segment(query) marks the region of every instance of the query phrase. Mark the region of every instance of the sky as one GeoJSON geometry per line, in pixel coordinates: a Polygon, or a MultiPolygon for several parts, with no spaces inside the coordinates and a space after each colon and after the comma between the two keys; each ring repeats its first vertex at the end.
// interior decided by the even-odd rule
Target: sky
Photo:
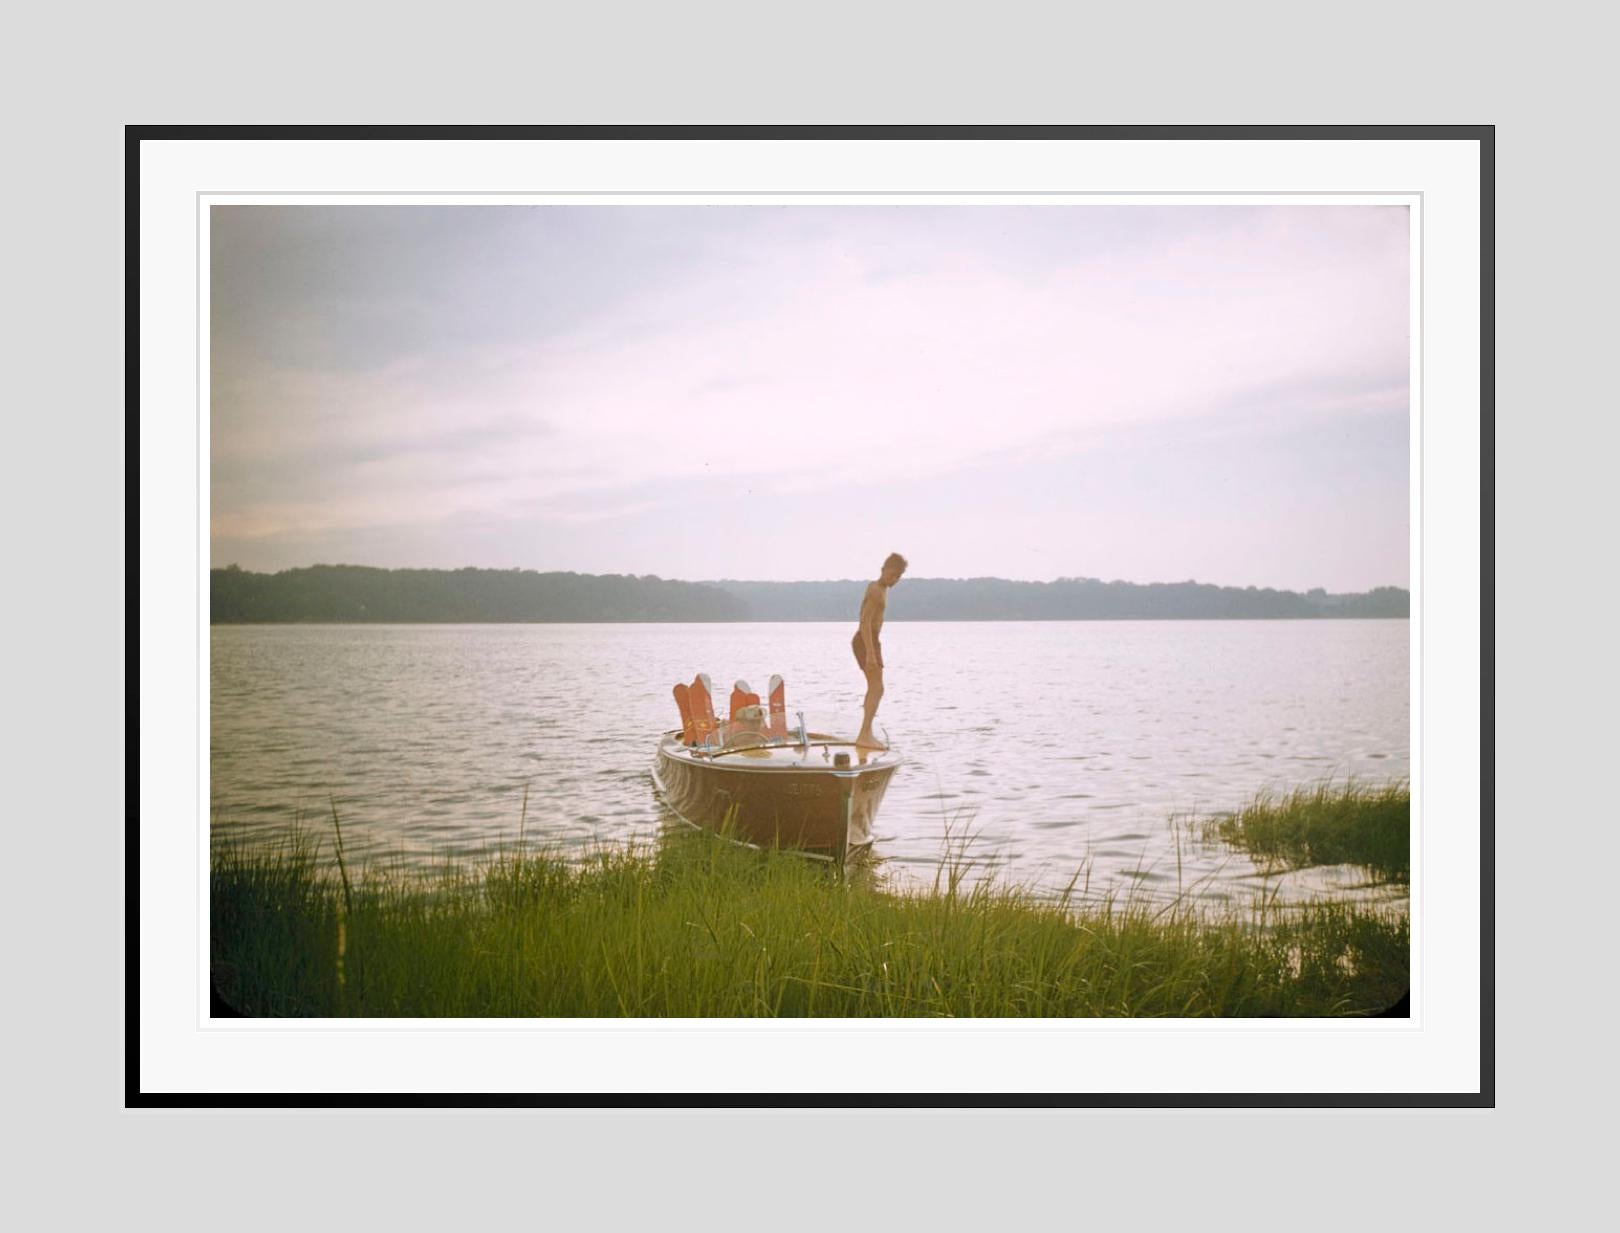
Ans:
{"type": "Polygon", "coordinates": [[[210,278],[210,509],[213,565],[268,571],[317,563],[566,570],[700,580],[874,578],[886,554],[901,551],[918,577],[1095,578],[1350,591],[1408,583],[1408,221],[1405,207],[1156,205],[772,206],[212,206],[210,278]]]}

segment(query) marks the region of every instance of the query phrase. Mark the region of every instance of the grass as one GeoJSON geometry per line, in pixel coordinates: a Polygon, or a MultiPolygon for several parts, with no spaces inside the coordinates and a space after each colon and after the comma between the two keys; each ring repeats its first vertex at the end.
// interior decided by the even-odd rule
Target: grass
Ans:
{"type": "Polygon", "coordinates": [[[1282,795],[1265,793],[1237,813],[1209,820],[1205,830],[1270,865],[1295,868],[1313,865],[1349,864],[1364,867],[1383,880],[1407,883],[1410,872],[1410,787],[1404,782],[1369,786],[1352,781],[1341,784],[1326,782],[1282,795]]]}
{"type": "Polygon", "coordinates": [[[964,848],[947,851],[932,890],[903,893],[838,877],[828,867],[787,854],[748,851],[693,833],[644,848],[606,848],[581,863],[520,847],[479,864],[445,864],[426,878],[324,859],[317,839],[304,831],[269,849],[216,843],[211,864],[211,968],[216,989],[227,1003],[250,1016],[1314,1016],[1371,1014],[1393,1005],[1407,989],[1410,930],[1402,912],[1332,903],[1284,909],[1259,900],[1249,911],[1208,917],[1188,899],[1171,904],[1111,899],[1081,907],[994,882],[968,884],[964,848]]]}

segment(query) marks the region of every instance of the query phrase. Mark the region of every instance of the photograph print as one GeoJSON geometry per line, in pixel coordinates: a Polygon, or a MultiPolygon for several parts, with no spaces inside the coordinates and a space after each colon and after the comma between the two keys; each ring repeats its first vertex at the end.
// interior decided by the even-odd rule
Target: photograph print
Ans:
{"type": "Polygon", "coordinates": [[[216,1014],[260,1018],[1327,1018],[1405,1014],[1411,963],[1412,220],[1407,205],[1331,199],[783,204],[327,203],[207,205],[208,967],[216,1014]]]}

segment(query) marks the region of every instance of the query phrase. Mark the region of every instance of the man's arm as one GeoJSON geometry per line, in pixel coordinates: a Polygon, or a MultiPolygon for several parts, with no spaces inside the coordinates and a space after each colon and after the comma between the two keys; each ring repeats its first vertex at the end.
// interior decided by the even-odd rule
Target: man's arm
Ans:
{"type": "Polygon", "coordinates": [[[869,665],[876,665],[876,625],[878,613],[881,609],[883,600],[880,583],[873,582],[868,584],[861,607],[859,621],[859,630],[869,665]]]}

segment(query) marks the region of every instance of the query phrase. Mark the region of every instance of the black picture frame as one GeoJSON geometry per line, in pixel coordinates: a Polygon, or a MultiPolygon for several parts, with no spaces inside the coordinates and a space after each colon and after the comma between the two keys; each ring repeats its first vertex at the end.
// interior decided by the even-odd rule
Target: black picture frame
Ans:
{"type": "MultiPolygon", "coordinates": [[[[620,126],[129,126],[125,127],[126,497],[128,510],[139,511],[140,375],[140,150],[143,142],[186,141],[660,141],[1157,141],[1393,141],[1478,143],[1480,173],[1480,616],[1480,1072],[1477,1092],[1299,1093],[887,1093],[857,1092],[725,1094],[711,1093],[374,1093],[292,1092],[184,1093],[143,1091],[139,1079],[141,1004],[139,759],[126,762],[125,1108],[629,1108],[650,1109],[869,1108],[1495,1108],[1495,1010],[1494,533],[1495,129],[1493,125],[929,126],[620,126]]],[[[138,657],[140,627],[128,614],[140,610],[139,513],[126,520],[126,650],[138,657]]],[[[139,733],[139,680],[126,686],[126,724],[139,733]]],[[[228,1006],[215,1005],[216,1016],[230,1014],[228,1006]]]]}

